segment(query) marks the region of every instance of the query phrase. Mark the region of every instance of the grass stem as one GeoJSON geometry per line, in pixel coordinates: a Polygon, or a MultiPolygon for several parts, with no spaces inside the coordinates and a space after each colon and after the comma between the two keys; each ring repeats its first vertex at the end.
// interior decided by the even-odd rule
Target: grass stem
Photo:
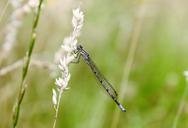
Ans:
{"type": "MultiPolygon", "coordinates": [[[[128,54],[127,60],[125,64],[124,68],[123,72],[124,71],[122,79],[120,86],[120,92],[119,97],[120,99],[124,99],[125,95],[126,86],[127,86],[131,70],[135,55],[138,44],[139,39],[141,30],[142,28],[143,18],[143,14],[141,13],[145,12],[145,9],[143,5],[144,3],[143,1],[138,11],[138,13],[135,17],[135,21],[133,29],[131,35],[131,39],[130,44],[131,42],[130,48],[128,54]]],[[[120,117],[120,111],[117,109],[115,109],[114,113],[112,117],[113,117],[111,125],[111,128],[117,128],[118,126],[119,121],[120,117]]],[[[127,110],[128,112],[128,109],[127,110]]]]}
{"type": "Polygon", "coordinates": [[[176,128],[178,123],[178,121],[180,117],[182,112],[183,112],[183,108],[184,108],[186,102],[186,98],[188,94],[188,78],[186,81],[186,85],[184,91],[182,95],[178,109],[174,119],[172,128],[176,128]]]}
{"type": "Polygon", "coordinates": [[[10,2],[9,0],[7,0],[7,1],[1,13],[0,14],[0,22],[1,22],[5,14],[5,12],[6,12],[10,2]]]}
{"type": "Polygon", "coordinates": [[[22,75],[22,79],[20,84],[20,88],[19,92],[18,97],[14,106],[13,114],[12,118],[13,122],[12,123],[12,127],[15,128],[17,125],[19,117],[20,109],[22,101],[24,97],[25,92],[27,87],[25,83],[25,78],[26,78],[29,66],[32,53],[34,45],[35,45],[36,39],[36,31],[40,15],[42,3],[43,3],[43,0],[40,0],[38,8],[36,14],[33,24],[32,29],[32,34],[31,39],[29,44],[29,48],[26,54],[23,67],[22,75]]]}
{"type": "Polygon", "coordinates": [[[55,108],[55,113],[56,111],[55,116],[53,126],[53,128],[56,128],[56,124],[58,116],[60,103],[63,91],[63,89],[61,89],[58,97],[57,108],[55,108]]]}

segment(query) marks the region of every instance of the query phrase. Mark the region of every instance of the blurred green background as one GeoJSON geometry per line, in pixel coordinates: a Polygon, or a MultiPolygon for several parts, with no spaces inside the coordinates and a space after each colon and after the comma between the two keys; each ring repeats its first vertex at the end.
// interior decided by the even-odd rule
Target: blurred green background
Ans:
{"type": "MultiPolygon", "coordinates": [[[[54,55],[60,47],[64,38],[70,34],[72,30],[72,26],[71,22],[72,16],[72,9],[80,6],[85,16],[84,26],[79,41],[90,54],[92,58],[100,70],[113,85],[121,96],[120,100],[127,110],[127,113],[122,113],[108,96],[98,87],[96,79],[88,67],[81,58],[80,64],[73,64],[70,66],[71,78],[69,85],[70,89],[63,93],[59,116],[57,123],[57,128],[156,128],[172,128],[173,126],[182,95],[185,89],[186,83],[183,73],[188,68],[188,61],[187,57],[188,53],[188,13],[188,0],[117,0],[85,0],[81,1],[71,0],[47,0],[44,4],[39,25],[37,31],[38,35],[37,42],[34,48],[34,56],[43,60],[53,63],[54,55]],[[119,118],[115,115],[119,112],[119,118]]],[[[59,71],[54,72],[36,67],[30,67],[27,79],[28,88],[22,104],[21,112],[18,127],[23,128],[51,128],[53,124],[53,120],[55,113],[52,103],[52,88],[54,87],[55,75],[59,71]]],[[[19,85],[21,78],[21,67],[10,73],[0,77],[0,128],[7,128],[10,124],[12,108],[18,93],[19,85]]],[[[15,46],[1,68],[23,58],[27,49],[30,37],[33,18],[33,14],[30,14],[23,18],[23,22],[22,26],[19,30],[15,46]]],[[[3,44],[5,27],[12,12],[11,6],[9,6],[0,23],[0,45],[3,44]]],[[[178,121],[178,128],[188,128],[188,103],[186,100],[182,113],[178,121]]],[[[0,11],[2,12],[7,0],[0,0],[0,11]]]]}

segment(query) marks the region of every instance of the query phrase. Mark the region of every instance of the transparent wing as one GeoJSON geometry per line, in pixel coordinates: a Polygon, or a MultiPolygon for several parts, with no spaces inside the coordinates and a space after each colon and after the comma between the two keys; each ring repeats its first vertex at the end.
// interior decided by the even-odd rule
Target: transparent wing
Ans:
{"type": "Polygon", "coordinates": [[[126,109],[122,106],[123,105],[119,103],[117,99],[117,94],[115,90],[112,86],[107,80],[100,72],[94,63],[89,56],[89,54],[84,50],[83,49],[81,45],[78,47],[77,48],[78,50],[81,54],[86,63],[89,65],[92,71],[102,86],[105,90],[115,102],[122,111],[122,112],[126,112],[126,109]]]}

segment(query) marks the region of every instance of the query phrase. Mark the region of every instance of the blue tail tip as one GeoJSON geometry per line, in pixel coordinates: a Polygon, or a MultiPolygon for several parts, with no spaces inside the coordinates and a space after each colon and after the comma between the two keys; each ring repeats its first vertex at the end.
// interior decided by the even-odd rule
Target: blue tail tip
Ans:
{"type": "Polygon", "coordinates": [[[122,112],[126,112],[126,110],[120,103],[119,108],[120,108],[122,112]]]}

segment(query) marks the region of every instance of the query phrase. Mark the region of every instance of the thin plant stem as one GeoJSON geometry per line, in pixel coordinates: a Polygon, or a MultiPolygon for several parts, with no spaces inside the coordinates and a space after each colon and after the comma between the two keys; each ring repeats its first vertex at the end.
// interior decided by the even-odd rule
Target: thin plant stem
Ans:
{"type": "Polygon", "coordinates": [[[2,20],[3,16],[4,16],[9,4],[10,0],[7,0],[7,1],[0,15],[0,23],[2,20]]]}
{"type": "MultiPolygon", "coordinates": [[[[121,84],[120,85],[120,92],[119,97],[120,99],[124,99],[125,95],[126,86],[127,86],[131,70],[135,55],[138,44],[139,39],[141,30],[142,28],[143,18],[144,20],[143,14],[145,11],[145,9],[143,5],[144,2],[142,0],[142,3],[139,8],[138,13],[135,18],[135,21],[131,36],[131,42],[130,40],[131,45],[129,50],[127,59],[124,67],[121,84]]],[[[112,117],[113,117],[112,121],[111,128],[117,128],[118,126],[119,121],[120,117],[120,111],[117,109],[115,109],[114,113],[112,117]]],[[[128,112],[128,109],[127,110],[128,112]]]]}
{"type": "Polygon", "coordinates": [[[1,77],[4,76],[9,73],[22,66],[23,65],[22,60],[23,59],[19,60],[10,65],[6,66],[7,67],[2,67],[0,70],[0,75],[1,77]]]}
{"type": "Polygon", "coordinates": [[[183,108],[184,108],[186,102],[186,98],[188,94],[188,78],[186,81],[186,86],[182,95],[178,109],[174,119],[172,128],[176,128],[177,127],[178,121],[180,117],[182,112],[183,112],[183,108]]]}
{"type": "MultiPolygon", "coordinates": [[[[39,60],[34,58],[34,59],[31,60],[30,65],[31,66],[36,67],[42,69],[47,69],[51,71],[54,71],[56,69],[56,65],[52,63],[45,61],[39,60]]],[[[0,70],[0,77],[4,76],[10,73],[23,66],[23,59],[21,59],[17,61],[12,64],[9,65],[5,67],[2,67],[0,70]]]]}
{"type": "Polygon", "coordinates": [[[63,87],[60,91],[58,98],[57,108],[56,106],[55,111],[56,112],[55,115],[53,126],[53,128],[56,128],[56,124],[58,116],[60,103],[61,101],[62,94],[63,92],[63,87]]]}
{"type": "Polygon", "coordinates": [[[12,127],[14,128],[16,127],[18,122],[20,109],[23,98],[27,87],[25,83],[25,79],[27,75],[28,70],[30,62],[30,60],[32,53],[34,45],[36,41],[36,30],[38,23],[40,15],[42,3],[43,3],[43,0],[40,0],[38,8],[36,14],[33,24],[32,28],[32,32],[31,39],[29,44],[29,48],[26,54],[24,63],[23,68],[22,75],[22,79],[20,84],[20,88],[19,92],[18,97],[14,106],[13,114],[12,118],[13,122],[12,123],[12,127]]]}

